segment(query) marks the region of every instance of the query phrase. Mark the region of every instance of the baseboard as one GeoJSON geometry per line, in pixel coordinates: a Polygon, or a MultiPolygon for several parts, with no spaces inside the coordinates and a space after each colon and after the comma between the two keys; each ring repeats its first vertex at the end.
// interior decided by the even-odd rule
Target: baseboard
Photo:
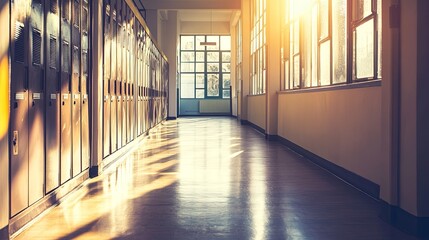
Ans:
{"type": "Polygon", "coordinates": [[[5,227],[0,229],[0,239],[3,240],[9,240],[9,230],[8,232],[9,226],[5,226],[5,227]]]}
{"type": "Polygon", "coordinates": [[[56,205],[65,197],[74,190],[78,188],[83,182],[89,178],[89,171],[88,169],[83,172],[77,176],[51,192],[34,204],[12,218],[9,223],[9,234],[12,236],[16,234],[21,230],[27,225],[35,219],[42,213],[52,206],[56,205]]]}
{"type": "Polygon", "coordinates": [[[377,184],[354,173],[327,160],[313,153],[290,141],[286,139],[278,136],[270,138],[275,138],[283,144],[299,154],[335,175],[355,187],[372,197],[379,200],[380,190],[380,186],[377,184]]]}
{"type": "Polygon", "coordinates": [[[265,135],[265,129],[264,129],[253,123],[249,121],[245,120],[240,120],[242,125],[247,125],[251,127],[261,133],[265,135]]]}
{"type": "Polygon", "coordinates": [[[166,120],[168,121],[172,120],[176,120],[178,118],[176,117],[167,117],[166,120]]]}
{"type": "Polygon", "coordinates": [[[415,216],[400,208],[396,206],[393,206],[384,201],[381,201],[381,210],[380,217],[387,222],[399,229],[405,232],[425,239],[429,239],[429,217],[419,217],[415,216]]]}

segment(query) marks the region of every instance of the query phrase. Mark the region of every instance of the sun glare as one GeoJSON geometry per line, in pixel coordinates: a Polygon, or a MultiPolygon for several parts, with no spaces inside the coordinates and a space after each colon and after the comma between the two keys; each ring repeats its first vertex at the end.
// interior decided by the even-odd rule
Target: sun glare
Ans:
{"type": "Polygon", "coordinates": [[[306,11],[308,10],[314,0],[291,0],[290,3],[290,14],[292,17],[301,15],[306,11]]]}

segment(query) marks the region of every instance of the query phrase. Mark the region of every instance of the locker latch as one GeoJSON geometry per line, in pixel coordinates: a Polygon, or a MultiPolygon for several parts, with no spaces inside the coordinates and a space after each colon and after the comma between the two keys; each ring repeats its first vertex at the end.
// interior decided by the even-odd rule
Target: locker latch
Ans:
{"type": "Polygon", "coordinates": [[[18,135],[18,131],[14,131],[13,134],[12,146],[13,148],[13,155],[18,155],[18,141],[19,143],[18,135]]]}

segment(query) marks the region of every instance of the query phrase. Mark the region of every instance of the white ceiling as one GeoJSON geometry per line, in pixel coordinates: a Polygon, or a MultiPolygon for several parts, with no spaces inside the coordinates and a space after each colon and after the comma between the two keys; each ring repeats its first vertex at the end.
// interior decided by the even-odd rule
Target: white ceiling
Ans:
{"type": "Polygon", "coordinates": [[[146,9],[151,10],[155,9],[168,11],[169,10],[176,10],[179,12],[180,20],[186,22],[200,21],[203,22],[227,22],[231,20],[231,17],[234,11],[240,9],[241,5],[241,0],[142,0],[143,5],[146,9]]]}

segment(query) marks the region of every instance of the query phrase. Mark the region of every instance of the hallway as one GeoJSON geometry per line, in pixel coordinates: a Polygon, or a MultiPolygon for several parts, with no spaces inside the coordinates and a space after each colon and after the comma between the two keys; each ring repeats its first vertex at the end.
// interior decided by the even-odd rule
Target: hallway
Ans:
{"type": "Polygon", "coordinates": [[[241,126],[238,121],[230,118],[217,117],[213,118],[180,118],[174,121],[167,121],[157,127],[131,152],[123,159],[110,166],[101,176],[87,181],[57,206],[48,211],[14,239],[318,239],[414,239],[382,221],[378,216],[379,209],[377,202],[276,142],[266,141],[263,135],[248,126],[241,126]]]}

